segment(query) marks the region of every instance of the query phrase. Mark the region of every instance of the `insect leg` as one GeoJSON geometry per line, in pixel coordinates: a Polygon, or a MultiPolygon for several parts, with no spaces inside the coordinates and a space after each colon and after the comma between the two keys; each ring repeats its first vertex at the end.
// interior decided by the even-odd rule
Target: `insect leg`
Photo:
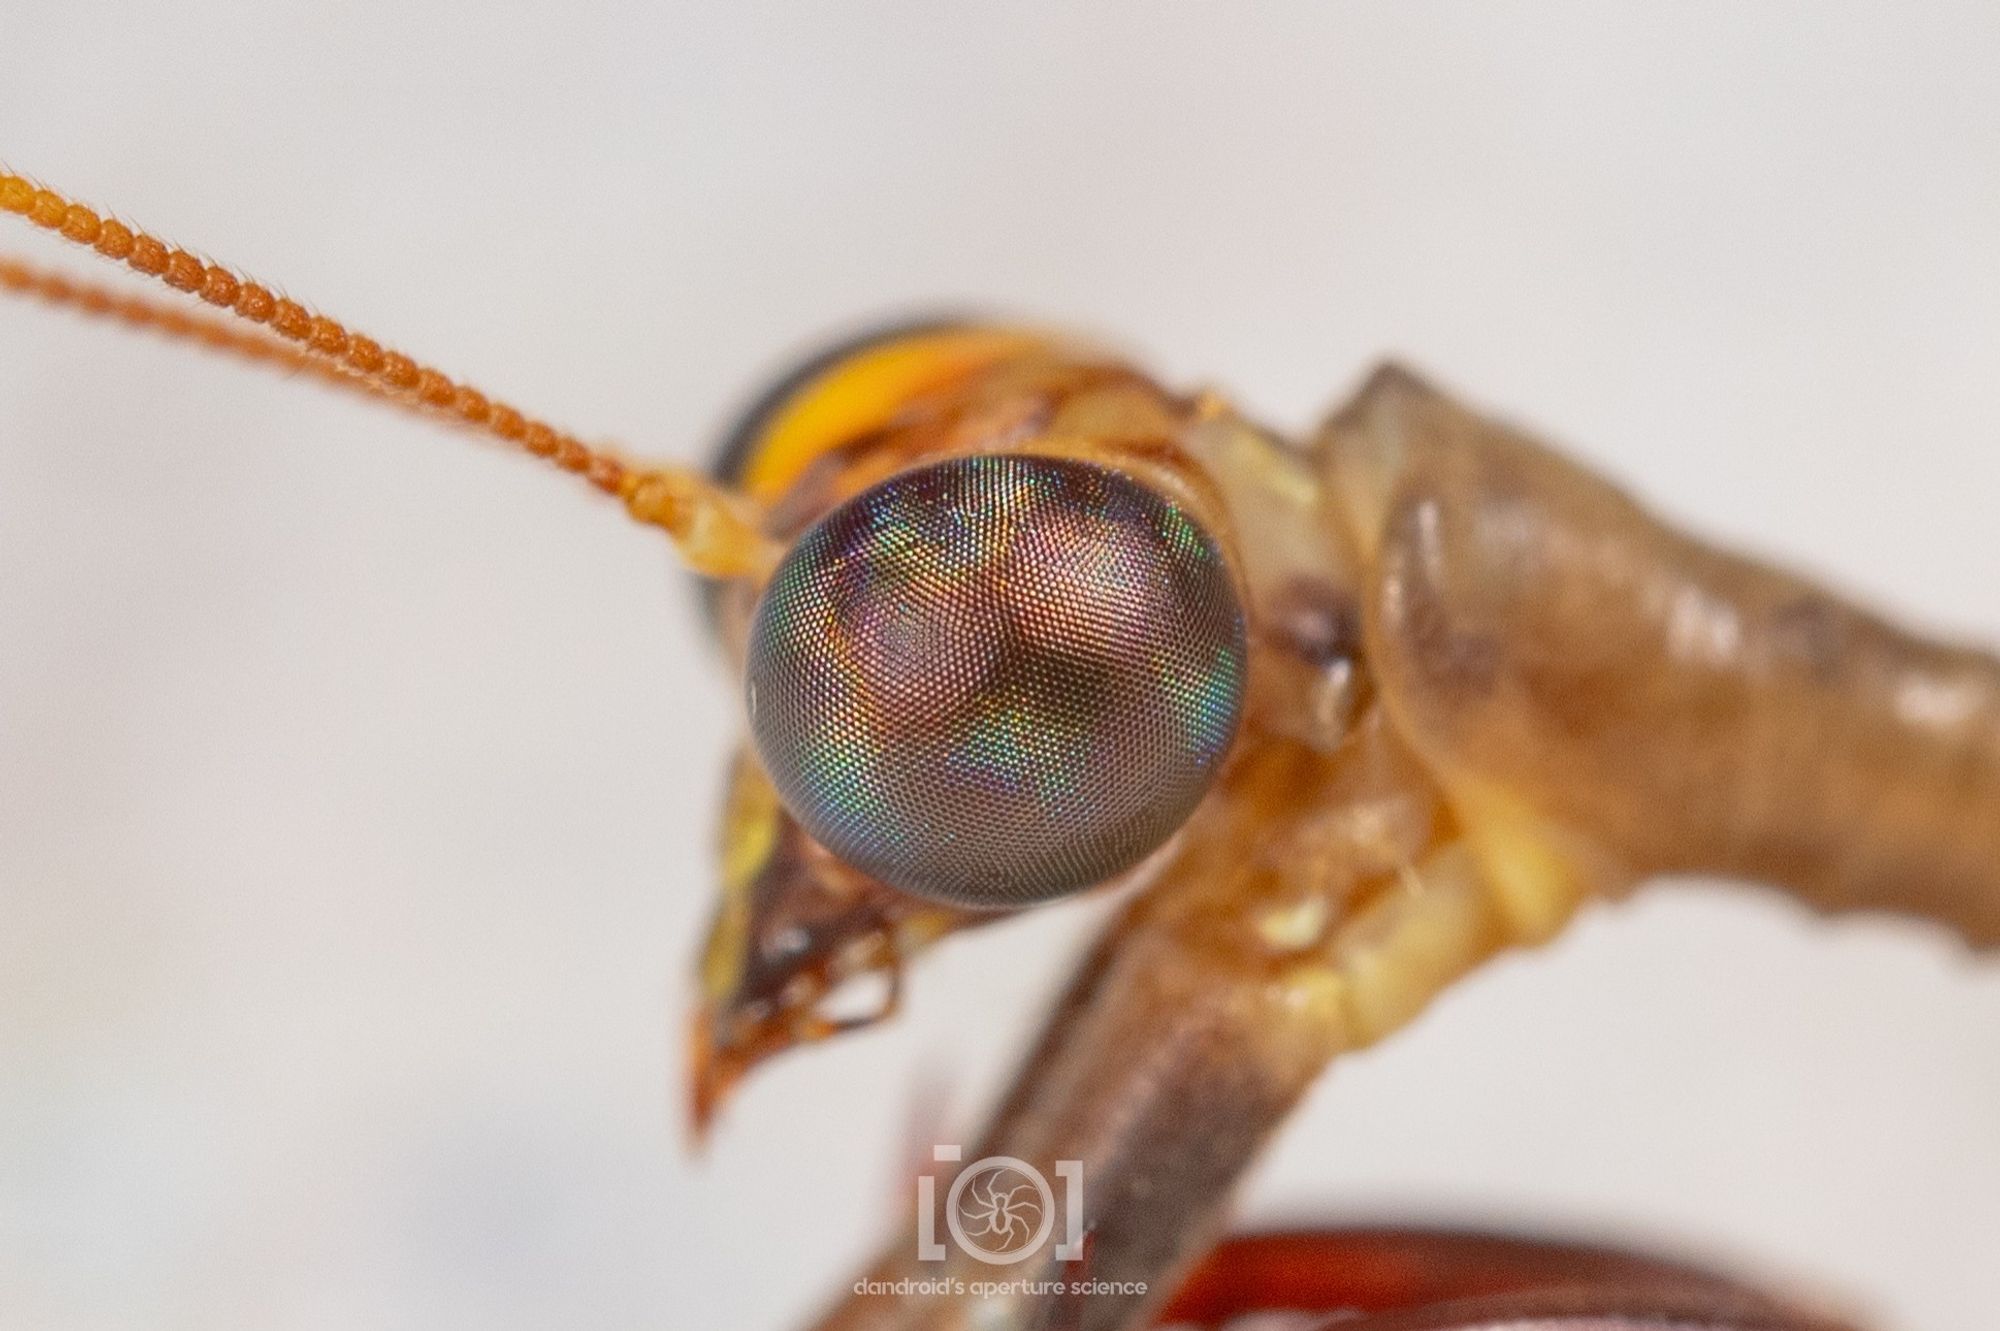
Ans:
{"type": "Polygon", "coordinates": [[[1468,850],[1454,843],[1431,854],[1420,866],[1354,893],[1352,911],[1316,938],[1287,935],[1237,896],[1219,897],[1171,876],[1134,900],[1098,946],[1059,1006],[975,1156],[1017,1156],[1055,1179],[1068,1161],[1081,1189],[1081,1220],[1089,1235],[1087,1263],[1058,1261],[1054,1242],[1018,1265],[993,1267],[953,1247],[940,1261],[921,1260],[914,1230],[893,1241],[863,1279],[931,1281],[932,1294],[852,1293],[820,1323],[821,1331],[1070,1326],[1099,1331],[1138,1326],[1217,1234],[1234,1182],[1330,1058],[1396,1030],[1442,989],[1506,943],[1508,934],[1468,850]],[[1002,1291],[984,1296],[954,1291],[951,1282],[1000,1282],[1002,1291]],[[1092,1284],[1088,1298],[1046,1290],[1077,1279],[1092,1284]],[[1260,945],[1246,946],[1245,933],[1269,935],[1260,945]]]}
{"type": "Polygon", "coordinates": [[[1256,1315],[1285,1314],[1320,1331],[1497,1331],[1531,1325],[1540,1331],[1852,1331],[1849,1323],[1830,1321],[1830,1314],[1792,1307],[1726,1276],[1680,1262],[1614,1248],[1516,1235],[1401,1228],[1284,1231],[1232,1235],[1211,1252],[1177,1292],[1160,1320],[1171,1326],[1226,1328],[1249,1324],[1256,1315]]]}

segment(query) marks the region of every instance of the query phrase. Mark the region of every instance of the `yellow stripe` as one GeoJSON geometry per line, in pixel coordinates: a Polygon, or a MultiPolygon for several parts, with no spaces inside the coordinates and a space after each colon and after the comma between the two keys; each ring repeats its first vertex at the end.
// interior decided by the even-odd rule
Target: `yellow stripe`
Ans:
{"type": "Polygon", "coordinates": [[[841,361],[801,388],[778,412],[754,448],[742,480],[750,497],[765,502],[780,496],[819,455],[858,436],[886,425],[900,408],[915,397],[1045,343],[1046,338],[1018,330],[974,327],[917,333],[873,345],[841,361]]]}

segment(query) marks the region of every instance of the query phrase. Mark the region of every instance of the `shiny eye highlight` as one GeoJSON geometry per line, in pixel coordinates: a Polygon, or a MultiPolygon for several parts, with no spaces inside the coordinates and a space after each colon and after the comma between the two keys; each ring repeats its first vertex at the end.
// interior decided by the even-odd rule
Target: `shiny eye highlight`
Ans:
{"type": "Polygon", "coordinates": [[[1019,906],[1063,895],[1113,876],[1159,846],[1186,818],[1211,782],[1238,723],[1246,663],[1244,618],[1227,568],[1212,538],[1167,498],[1115,471],[1075,460],[990,454],[941,462],[900,474],[836,508],[801,537],[774,573],[751,623],[746,684],[752,732],[763,763],[788,807],[814,837],[847,862],[905,891],[979,907],[1019,906]]]}

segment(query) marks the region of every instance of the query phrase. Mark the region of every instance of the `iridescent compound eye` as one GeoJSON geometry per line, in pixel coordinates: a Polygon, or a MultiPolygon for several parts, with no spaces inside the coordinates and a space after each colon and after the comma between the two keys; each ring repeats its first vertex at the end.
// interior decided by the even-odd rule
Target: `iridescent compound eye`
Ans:
{"type": "Polygon", "coordinates": [[[1186,818],[1211,782],[1238,723],[1245,670],[1245,621],[1229,573],[1211,537],[1161,494],[1101,466],[1045,457],[996,455],[955,459],[903,473],[845,503],[804,534],[776,570],[755,613],[748,649],[748,707],[761,759],[788,807],[812,835],[845,861],[905,891],[980,907],[1018,906],[1057,897],[1111,877],[1159,846],[1186,818]]]}

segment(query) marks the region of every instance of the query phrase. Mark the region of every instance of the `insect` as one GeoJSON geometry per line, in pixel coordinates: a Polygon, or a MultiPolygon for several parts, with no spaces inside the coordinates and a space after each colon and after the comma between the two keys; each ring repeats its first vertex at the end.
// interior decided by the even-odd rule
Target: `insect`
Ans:
{"type": "MultiPolygon", "coordinates": [[[[1088,1179],[1076,1253],[1031,1253],[1008,1288],[967,1296],[979,1259],[897,1238],[867,1274],[824,1326],[1140,1326],[1193,1270],[1184,1314],[1227,1317],[1259,1305],[1222,1296],[1227,1271],[1286,1255],[1294,1269],[1353,1275],[1367,1253],[1425,1254],[1459,1271],[1421,1296],[1513,1291],[1383,1326],[1807,1327],[1820,1324],[1741,1291],[1628,1259],[1480,1240],[1356,1235],[1227,1245],[1202,1269],[1242,1170],[1332,1059],[1393,1034],[1451,984],[1497,954],[1551,939],[1586,905],[1670,872],[1719,872],[1775,886],[1828,913],[1885,911],[1932,919],[1981,949],[2000,941],[2000,665],[1989,654],[1911,636],[1800,579],[1696,543],[1554,452],[1398,368],[1381,370],[1308,441],[1285,441],[1214,396],[1175,394],[1092,343],[1033,329],[958,323],[894,329],[841,348],[779,386],[732,437],[714,476],[626,462],[241,277],[12,175],[0,175],[0,206],[247,322],[238,327],[7,262],[0,285],[314,374],[504,440],[584,480],[669,537],[708,588],[716,633],[744,680],[750,743],[730,778],[722,894],[703,965],[691,1060],[691,1097],[703,1125],[758,1062],[893,1013],[906,967],[941,938],[1062,897],[1120,893],[1122,904],[991,1121],[980,1155],[1088,1179]],[[869,976],[885,981],[882,1008],[856,1014],[832,1000],[869,976]],[[1066,1298],[1057,1264],[1071,1259],[1103,1293],[1066,1298]]],[[[1010,1235],[1030,1208],[988,1188],[973,1197],[1010,1235]]],[[[1374,1306],[1332,1281],[1316,1311],[1374,1306]]]]}

